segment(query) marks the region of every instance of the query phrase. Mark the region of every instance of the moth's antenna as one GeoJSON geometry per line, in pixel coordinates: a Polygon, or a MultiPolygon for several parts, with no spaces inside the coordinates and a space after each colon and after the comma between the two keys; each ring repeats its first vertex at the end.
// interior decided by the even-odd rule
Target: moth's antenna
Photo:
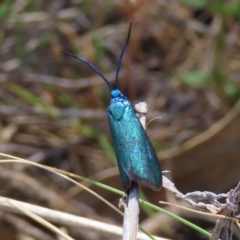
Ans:
{"type": "Polygon", "coordinates": [[[128,44],[130,38],[131,28],[131,22],[130,25],[128,33],[127,39],[122,49],[118,62],[116,74],[116,88],[118,88],[118,78],[121,65],[123,56],[126,48],[128,44]]]}
{"type": "Polygon", "coordinates": [[[111,91],[113,90],[113,89],[110,83],[109,82],[100,71],[101,70],[99,70],[92,64],[85,59],[81,57],[78,57],[74,55],[73,54],[68,52],[60,51],[62,53],[73,57],[74,58],[75,58],[85,63],[89,66],[101,77],[102,77],[102,78],[107,84],[111,91]]]}

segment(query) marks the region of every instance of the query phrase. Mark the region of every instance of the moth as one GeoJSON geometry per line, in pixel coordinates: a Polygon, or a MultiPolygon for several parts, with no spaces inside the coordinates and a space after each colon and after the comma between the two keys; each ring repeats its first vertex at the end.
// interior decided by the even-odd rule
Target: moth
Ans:
{"type": "Polygon", "coordinates": [[[121,177],[125,192],[128,193],[134,181],[139,184],[147,186],[154,190],[160,190],[162,185],[162,174],[160,165],[155,151],[148,137],[137,116],[136,112],[127,97],[122,94],[118,87],[118,78],[123,57],[125,51],[129,42],[131,30],[131,25],[130,23],[127,39],[121,51],[117,66],[115,88],[113,88],[109,82],[100,71],[92,64],[83,58],[74,55],[68,52],[61,52],[67,55],[71,56],[83,62],[92,68],[107,84],[111,92],[111,100],[107,112],[112,140],[116,156],[121,177]]]}

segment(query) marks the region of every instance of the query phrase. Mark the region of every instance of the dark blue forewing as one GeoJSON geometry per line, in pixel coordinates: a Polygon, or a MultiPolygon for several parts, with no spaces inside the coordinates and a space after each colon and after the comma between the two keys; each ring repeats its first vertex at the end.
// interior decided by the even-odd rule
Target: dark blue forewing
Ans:
{"type": "Polygon", "coordinates": [[[112,138],[113,143],[118,162],[118,164],[125,191],[127,191],[131,186],[131,182],[132,180],[142,185],[148,186],[154,190],[160,190],[162,183],[162,175],[159,162],[154,149],[133,108],[130,102],[124,97],[123,100],[119,99],[115,99],[111,101],[108,110],[108,116],[112,138]],[[116,119],[112,113],[113,110],[114,112],[117,108],[121,109],[121,103],[122,105],[122,114],[120,118],[116,119]]]}

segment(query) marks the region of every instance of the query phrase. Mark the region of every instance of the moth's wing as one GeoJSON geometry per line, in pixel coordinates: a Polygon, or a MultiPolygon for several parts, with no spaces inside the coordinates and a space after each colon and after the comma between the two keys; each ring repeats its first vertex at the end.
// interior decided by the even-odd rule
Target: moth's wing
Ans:
{"type": "Polygon", "coordinates": [[[121,178],[124,186],[125,191],[127,192],[131,185],[131,181],[129,178],[128,174],[130,170],[130,164],[129,149],[126,144],[126,135],[124,135],[124,125],[122,121],[117,120],[110,114],[108,114],[109,124],[113,143],[115,152],[117,159],[119,169],[121,178]]]}
{"type": "MultiPolygon", "coordinates": [[[[140,127],[138,128],[142,128],[142,131],[139,130],[140,134],[140,139],[142,139],[141,143],[141,145],[143,141],[144,147],[144,153],[142,159],[141,157],[141,162],[143,166],[144,171],[143,175],[139,174],[139,170],[141,173],[142,169],[134,169],[132,178],[136,180],[136,182],[140,175],[141,177],[138,181],[138,182],[142,182],[142,184],[147,186],[153,189],[154,190],[160,190],[162,186],[162,173],[159,161],[155,151],[145,131],[140,122],[140,127]]],[[[134,160],[139,162],[139,159],[132,158],[135,159],[131,161],[135,164],[134,160]]]]}
{"type": "MultiPolygon", "coordinates": [[[[129,119],[126,119],[126,123],[130,121],[132,126],[127,131],[130,131],[131,134],[129,139],[127,140],[128,146],[131,150],[129,153],[129,157],[131,165],[129,174],[129,177],[140,184],[147,186],[155,190],[160,190],[162,183],[162,174],[159,162],[155,151],[151,143],[136,114],[133,108],[130,108],[127,115],[129,119]]],[[[126,135],[126,130],[124,130],[124,135],[126,135]]]]}
{"type": "Polygon", "coordinates": [[[125,190],[129,188],[132,180],[140,184],[145,185],[155,190],[160,190],[162,183],[162,176],[160,166],[156,154],[148,137],[146,133],[138,119],[134,110],[131,105],[125,109],[121,119],[116,121],[109,113],[109,120],[112,137],[114,146],[118,161],[119,168],[124,186],[125,190]]]}

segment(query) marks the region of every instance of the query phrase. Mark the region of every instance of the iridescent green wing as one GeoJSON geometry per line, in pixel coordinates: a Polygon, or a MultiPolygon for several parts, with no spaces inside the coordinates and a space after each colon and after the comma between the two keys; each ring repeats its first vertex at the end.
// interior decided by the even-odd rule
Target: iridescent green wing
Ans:
{"type": "Polygon", "coordinates": [[[120,171],[125,189],[129,189],[129,183],[130,185],[132,180],[140,184],[145,185],[155,190],[160,190],[162,183],[162,176],[160,166],[155,152],[150,141],[137,116],[130,103],[129,106],[125,106],[123,113],[117,121],[110,113],[109,115],[109,120],[112,137],[120,171]]]}

